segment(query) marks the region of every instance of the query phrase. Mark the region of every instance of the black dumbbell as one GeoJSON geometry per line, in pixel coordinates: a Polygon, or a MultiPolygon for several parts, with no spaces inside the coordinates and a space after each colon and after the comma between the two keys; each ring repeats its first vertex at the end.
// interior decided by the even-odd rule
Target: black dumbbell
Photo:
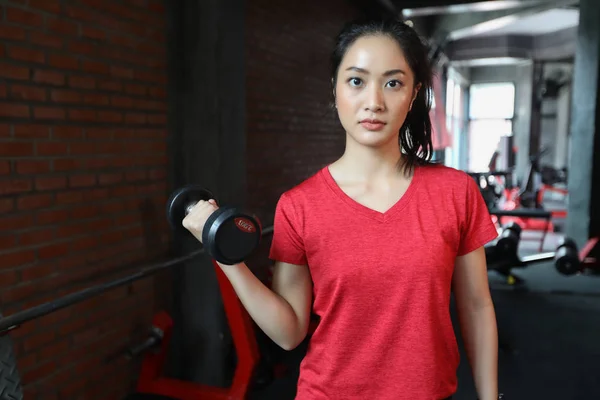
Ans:
{"type": "Polygon", "coordinates": [[[505,259],[516,258],[522,229],[517,223],[512,222],[504,227],[497,242],[496,247],[501,254],[499,255],[505,259]]]}
{"type": "Polygon", "coordinates": [[[576,243],[571,238],[565,237],[560,241],[555,254],[555,267],[560,274],[567,275],[573,275],[579,272],[581,264],[579,258],[579,252],[576,243]]]}
{"type": "MultiPolygon", "coordinates": [[[[241,211],[235,207],[222,206],[210,215],[203,229],[202,236],[202,242],[208,254],[217,261],[223,264],[230,265],[242,262],[257,248],[260,243],[262,228],[257,217],[241,211]]],[[[167,203],[167,217],[173,230],[184,235],[192,235],[182,225],[183,220],[195,204],[202,200],[216,199],[210,191],[200,186],[190,185],[176,190],[170,197],[167,203]]]]}

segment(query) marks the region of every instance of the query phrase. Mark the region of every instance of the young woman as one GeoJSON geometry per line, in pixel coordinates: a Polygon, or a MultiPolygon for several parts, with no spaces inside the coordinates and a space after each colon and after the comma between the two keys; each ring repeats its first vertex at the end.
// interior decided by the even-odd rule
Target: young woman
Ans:
{"type": "MultiPolygon", "coordinates": [[[[253,320],[272,340],[284,349],[293,349],[306,337],[311,311],[321,317],[300,368],[296,399],[425,400],[448,399],[456,392],[459,354],[449,312],[451,290],[455,295],[461,328],[480,400],[497,399],[497,335],[495,314],[489,291],[484,245],[498,235],[474,180],[464,172],[428,162],[432,149],[429,117],[432,76],[426,49],[415,31],[400,21],[350,23],[339,35],[333,55],[332,84],[336,110],[346,134],[346,147],[340,158],[316,172],[313,176],[282,194],[277,204],[270,257],[275,261],[272,289],[265,287],[244,264],[221,266],[253,320]]],[[[206,219],[217,207],[214,201],[199,203],[182,222],[199,240],[206,219]]]]}

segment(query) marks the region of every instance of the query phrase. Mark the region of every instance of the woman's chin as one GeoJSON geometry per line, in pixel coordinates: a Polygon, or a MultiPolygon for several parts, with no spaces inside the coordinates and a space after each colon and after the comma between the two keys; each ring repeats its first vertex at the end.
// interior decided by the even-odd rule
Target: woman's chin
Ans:
{"type": "Polygon", "coordinates": [[[362,146],[371,147],[380,147],[390,145],[391,142],[397,145],[398,141],[397,139],[398,135],[397,134],[393,134],[387,131],[379,131],[357,130],[358,131],[350,132],[349,135],[353,140],[353,141],[362,146]]]}

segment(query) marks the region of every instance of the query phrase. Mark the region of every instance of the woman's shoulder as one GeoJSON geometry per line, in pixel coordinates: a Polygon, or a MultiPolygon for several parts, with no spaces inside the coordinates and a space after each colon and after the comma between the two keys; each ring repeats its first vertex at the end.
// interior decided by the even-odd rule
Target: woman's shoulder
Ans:
{"type": "Polygon", "coordinates": [[[310,199],[312,199],[320,193],[325,185],[325,180],[323,175],[326,167],[322,167],[288,189],[287,189],[281,193],[279,202],[292,203],[300,205],[310,199]]]}
{"type": "Polygon", "coordinates": [[[440,163],[431,163],[420,167],[419,166],[423,181],[424,180],[438,185],[441,187],[447,187],[447,185],[454,186],[458,186],[463,188],[470,183],[467,179],[472,179],[466,172],[440,163]]]}

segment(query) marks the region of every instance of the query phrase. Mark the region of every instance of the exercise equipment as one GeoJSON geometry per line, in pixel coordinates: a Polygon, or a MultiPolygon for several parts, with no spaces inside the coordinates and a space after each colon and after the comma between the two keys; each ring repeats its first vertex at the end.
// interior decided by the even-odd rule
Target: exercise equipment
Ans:
{"type": "Polygon", "coordinates": [[[512,222],[505,226],[498,238],[496,245],[497,250],[502,253],[504,257],[512,258],[516,257],[519,244],[521,236],[522,229],[519,224],[512,222]]]}
{"type": "Polygon", "coordinates": [[[556,251],[554,259],[556,268],[559,273],[569,276],[583,273],[600,274],[600,263],[597,261],[600,254],[600,237],[594,237],[587,241],[580,251],[575,242],[569,238],[564,238],[560,241],[556,251]]]}
{"type": "Polygon", "coordinates": [[[561,239],[557,248],[555,256],[555,266],[558,272],[564,275],[573,275],[580,271],[580,261],[577,246],[572,239],[566,237],[561,239]]]}
{"type": "MultiPolygon", "coordinates": [[[[258,346],[252,322],[227,278],[217,263],[213,260],[221,292],[226,315],[230,328],[237,357],[237,361],[231,386],[226,388],[210,386],[168,377],[163,375],[168,354],[173,325],[171,317],[165,312],[159,312],[154,316],[149,337],[133,349],[151,350],[144,354],[135,393],[124,400],[135,400],[154,399],[158,396],[180,400],[194,400],[198,399],[213,400],[242,400],[246,398],[253,377],[260,358],[258,346]],[[160,332],[162,336],[158,341],[156,332],[160,332]]],[[[128,353],[134,352],[130,349],[128,353]]]]}
{"type": "MultiPolygon", "coordinates": [[[[234,207],[222,206],[211,214],[206,222],[202,232],[202,243],[208,254],[217,261],[223,264],[230,265],[242,262],[250,256],[259,245],[261,236],[261,226],[257,217],[244,212],[234,207]]],[[[216,199],[211,192],[203,187],[195,185],[189,185],[176,190],[167,201],[167,214],[169,222],[174,231],[186,235],[192,235],[182,225],[183,220],[197,203],[202,200],[216,199]]]]}
{"type": "MultiPolygon", "coordinates": [[[[13,348],[12,338],[8,335],[0,335],[0,399],[13,400],[23,400],[24,396],[20,381],[20,375],[17,368],[17,365],[13,348]]],[[[0,312],[0,318],[2,318],[2,314],[0,312]]]]}

